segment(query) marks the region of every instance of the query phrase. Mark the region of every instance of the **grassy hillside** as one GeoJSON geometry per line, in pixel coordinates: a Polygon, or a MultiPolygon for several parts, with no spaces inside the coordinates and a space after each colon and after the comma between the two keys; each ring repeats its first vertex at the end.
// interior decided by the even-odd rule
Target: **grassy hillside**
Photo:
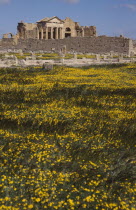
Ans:
{"type": "Polygon", "coordinates": [[[136,201],[134,197],[136,190],[135,182],[136,176],[136,146],[135,148],[136,139],[136,64],[129,65],[94,66],[87,68],[57,67],[50,71],[45,71],[41,67],[37,68],[32,67],[24,69],[18,68],[6,69],[0,69],[0,87],[1,101],[0,105],[1,111],[0,126],[1,140],[0,138],[1,158],[1,176],[0,187],[1,191],[0,198],[0,209],[5,210],[28,210],[57,209],[61,210],[65,209],[112,210],[135,210],[136,201]]]}

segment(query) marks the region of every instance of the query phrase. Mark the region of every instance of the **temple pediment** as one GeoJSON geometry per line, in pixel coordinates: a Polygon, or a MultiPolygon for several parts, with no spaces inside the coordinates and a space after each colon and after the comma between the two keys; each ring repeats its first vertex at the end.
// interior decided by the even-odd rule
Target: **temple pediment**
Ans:
{"type": "Polygon", "coordinates": [[[42,19],[36,22],[38,23],[42,22],[51,23],[64,23],[64,21],[60,19],[56,16],[49,18],[47,17],[42,19]]]}

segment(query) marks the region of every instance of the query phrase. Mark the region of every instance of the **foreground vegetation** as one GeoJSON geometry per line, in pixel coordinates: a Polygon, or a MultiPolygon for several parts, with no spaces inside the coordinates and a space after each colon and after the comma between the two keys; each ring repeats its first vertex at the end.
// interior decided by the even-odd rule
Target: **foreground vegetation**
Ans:
{"type": "Polygon", "coordinates": [[[64,209],[115,210],[135,210],[135,199],[136,185],[135,187],[136,169],[135,165],[136,161],[135,155],[136,153],[135,141],[136,131],[136,119],[135,115],[136,105],[136,64],[130,65],[93,66],[88,68],[56,67],[50,71],[45,71],[41,67],[37,68],[15,69],[0,69],[1,116],[0,125],[1,138],[0,142],[1,148],[1,180],[0,185],[1,193],[0,204],[0,209],[24,210],[57,209],[63,210],[64,209]]]}

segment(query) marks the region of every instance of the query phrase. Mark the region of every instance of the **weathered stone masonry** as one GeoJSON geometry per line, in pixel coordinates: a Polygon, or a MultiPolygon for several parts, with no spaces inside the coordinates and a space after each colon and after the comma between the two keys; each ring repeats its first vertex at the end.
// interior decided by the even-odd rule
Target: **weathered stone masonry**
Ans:
{"type": "Polygon", "coordinates": [[[22,22],[18,23],[17,30],[17,35],[19,39],[27,39],[31,38],[40,40],[57,39],[63,39],[69,37],[77,37],[92,36],[96,36],[96,27],[94,26],[88,26],[90,27],[84,26],[86,27],[80,26],[81,25],[77,22],[75,22],[71,19],[67,17],[65,20],[62,20],[56,16],[49,18],[43,18],[43,19],[38,21],[35,23],[26,23],[22,22]]]}
{"type": "Polygon", "coordinates": [[[128,55],[132,53],[136,52],[136,48],[131,40],[123,37],[117,37],[97,36],[96,30],[96,26],[80,26],[78,22],[75,22],[69,18],[62,20],[55,16],[51,18],[45,18],[35,23],[26,23],[22,22],[18,23],[17,30],[17,36],[10,33],[3,35],[3,39],[0,42],[0,49],[21,49],[25,51],[36,51],[40,50],[47,51],[52,51],[54,48],[54,51],[59,52],[61,48],[65,45],[67,50],[67,51],[85,53],[93,53],[98,54],[109,53],[112,51],[115,53],[122,53],[128,55]]]}
{"type": "Polygon", "coordinates": [[[132,52],[133,52],[133,45],[132,40],[122,37],[113,37],[99,36],[97,37],[74,37],[62,39],[54,40],[46,40],[28,39],[26,40],[22,39],[18,39],[17,44],[16,43],[14,39],[8,39],[8,43],[5,38],[0,43],[0,49],[21,49],[24,51],[36,51],[40,50],[47,51],[52,51],[53,48],[57,53],[65,44],[67,51],[72,51],[84,53],[93,53],[97,54],[104,53],[109,53],[112,51],[115,53],[122,53],[128,55],[132,52]]]}

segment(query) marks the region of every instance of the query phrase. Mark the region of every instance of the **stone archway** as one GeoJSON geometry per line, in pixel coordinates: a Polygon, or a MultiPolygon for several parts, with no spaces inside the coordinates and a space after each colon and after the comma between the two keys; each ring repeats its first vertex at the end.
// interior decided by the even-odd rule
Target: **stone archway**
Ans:
{"type": "Polygon", "coordinates": [[[11,33],[6,33],[8,34],[3,34],[3,38],[13,38],[13,34],[11,33]]]}
{"type": "Polygon", "coordinates": [[[41,32],[39,32],[39,39],[41,39],[41,32]]]}
{"type": "Polygon", "coordinates": [[[65,30],[65,38],[70,37],[71,37],[71,30],[68,26],[65,30]]]}

